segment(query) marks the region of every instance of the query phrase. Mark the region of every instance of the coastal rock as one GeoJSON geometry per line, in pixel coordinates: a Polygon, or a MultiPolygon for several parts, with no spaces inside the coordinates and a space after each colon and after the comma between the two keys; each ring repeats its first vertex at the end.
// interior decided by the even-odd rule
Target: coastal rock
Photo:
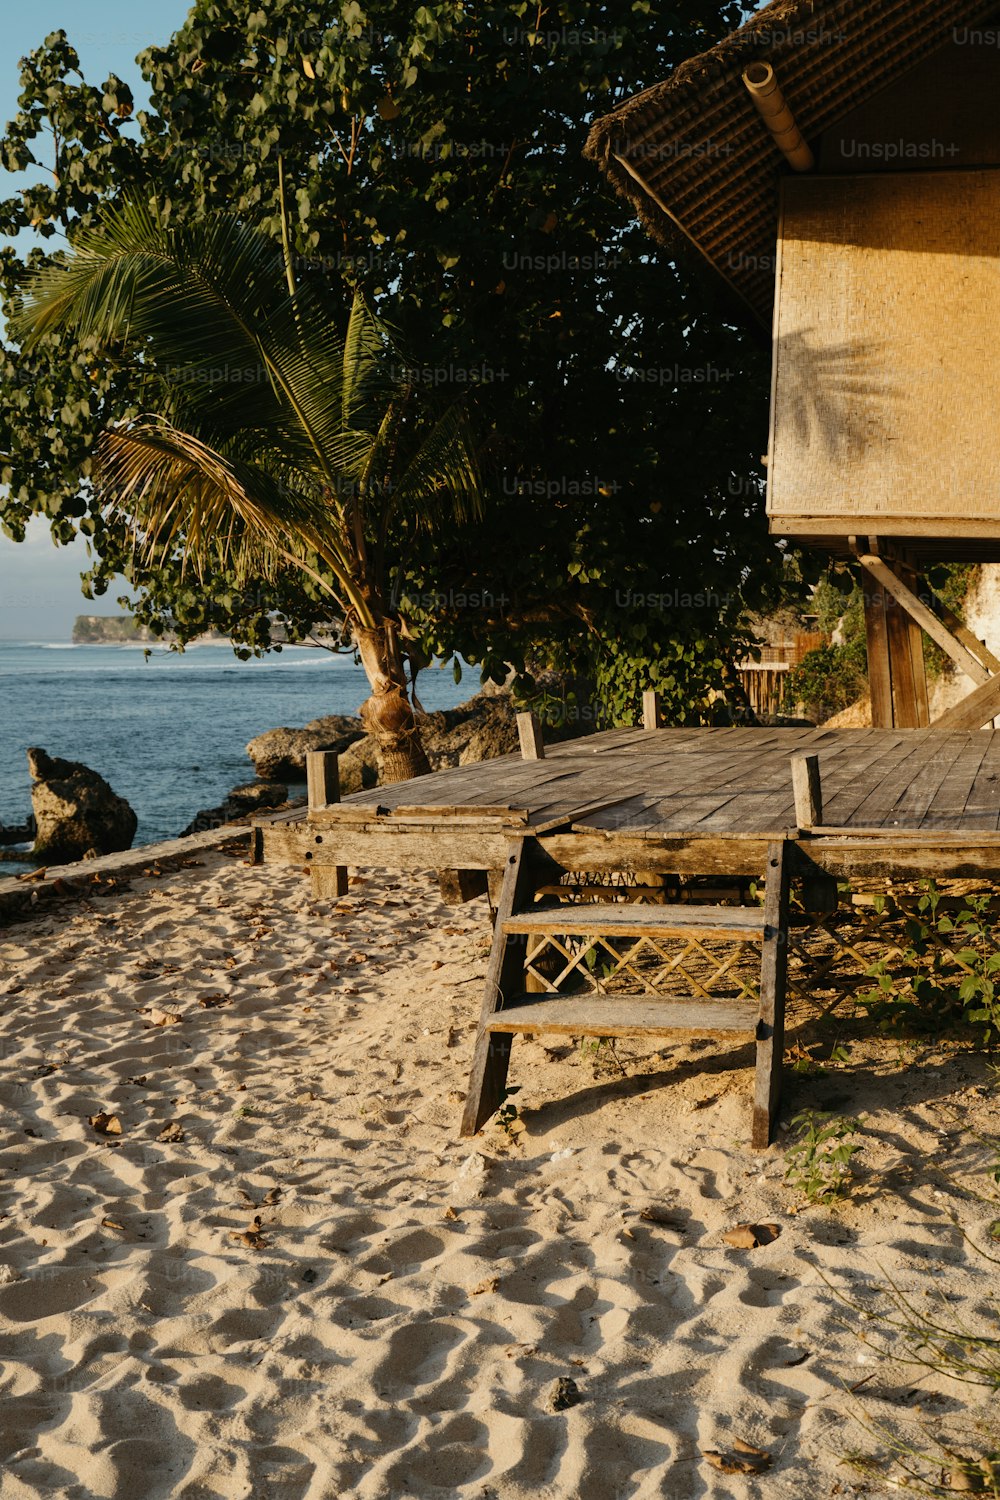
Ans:
{"type": "Polygon", "coordinates": [[[265,780],[276,778],[305,780],[306,754],[312,751],[329,751],[341,753],[364,736],[360,718],[348,715],[330,715],[315,719],[301,729],[282,727],[262,733],[250,741],[246,748],[258,776],[265,780]]]}
{"type": "MultiPolygon", "coordinates": [[[[279,728],[257,736],[246,748],[260,777],[284,776],[292,780],[305,778],[305,755],[311,750],[328,750],[339,754],[340,792],[344,796],[379,784],[381,768],[374,740],[363,734],[359,719],[348,716],[333,715],[311,721],[302,729],[279,728]]],[[[519,748],[514,705],[510,697],[502,692],[483,692],[455,708],[424,715],[420,720],[421,737],[433,771],[510,754],[519,748]]]]}
{"type": "Polygon", "coordinates": [[[259,780],[232,789],[222,804],[214,808],[200,810],[192,821],[178,836],[183,837],[217,828],[262,811],[280,806],[288,801],[288,787],[281,782],[259,780]]]}
{"type": "Polygon", "coordinates": [[[367,736],[363,736],[349,745],[347,749],[340,753],[338,765],[341,795],[346,796],[358,791],[378,785],[380,778],[380,763],[374,740],[367,736]]]}
{"type": "Polygon", "coordinates": [[[83,764],[50,757],[45,750],[35,747],[27,750],[29,768],[33,783],[31,792],[36,831],[33,855],[51,863],[70,862],[92,856],[119,852],[130,848],[137,828],[137,818],[127,801],[116,794],[104,778],[83,764]]]}
{"type": "Polygon", "coordinates": [[[515,709],[510,696],[481,693],[458,707],[429,715],[421,721],[421,736],[433,770],[438,770],[493,758],[516,751],[519,745],[515,709]]]}

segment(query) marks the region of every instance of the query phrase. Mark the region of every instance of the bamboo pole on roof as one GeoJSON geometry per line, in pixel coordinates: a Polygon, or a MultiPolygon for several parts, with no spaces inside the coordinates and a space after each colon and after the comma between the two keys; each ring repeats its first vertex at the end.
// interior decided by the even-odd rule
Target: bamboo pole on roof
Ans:
{"type": "Polygon", "coordinates": [[[803,172],[811,170],[815,165],[815,159],[784,97],[773,68],[769,63],[761,61],[750,64],[743,72],[743,80],[755,105],[779,148],[796,171],[803,172]]]}

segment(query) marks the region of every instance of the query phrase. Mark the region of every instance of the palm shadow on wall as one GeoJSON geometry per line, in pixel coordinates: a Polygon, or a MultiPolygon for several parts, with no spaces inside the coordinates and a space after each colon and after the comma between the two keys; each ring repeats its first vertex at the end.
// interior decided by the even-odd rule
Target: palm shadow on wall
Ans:
{"type": "Polygon", "coordinates": [[[799,449],[819,448],[832,463],[843,463],[880,439],[888,439],[885,420],[889,406],[897,404],[902,390],[892,378],[887,345],[855,340],[834,344],[818,341],[812,329],[781,335],[778,344],[778,418],[799,449]]]}

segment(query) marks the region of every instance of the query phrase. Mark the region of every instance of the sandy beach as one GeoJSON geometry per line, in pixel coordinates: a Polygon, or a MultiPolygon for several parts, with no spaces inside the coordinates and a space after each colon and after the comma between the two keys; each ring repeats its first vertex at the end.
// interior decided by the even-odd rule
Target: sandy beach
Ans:
{"type": "Polygon", "coordinates": [[[866,1495],[883,1487],[851,1467],[850,1455],[885,1451],[874,1426],[954,1438],[982,1454],[989,1392],[880,1355],[865,1339],[879,1330],[842,1300],[883,1308],[890,1280],[914,1302],[976,1327],[987,1319],[997,1272],[978,1253],[1000,1211],[988,1172],[1000,1123],[988,1066],[981,1057],[868,1041],[823,1076],[788,1075],[785,1120],[806,1104],[866,1117],[853,1195],[836,1208],[808,1208],[784,1179],[785,1134],[762,1156],[745,1146],[751,1071],[743,1054],[713,1045],[673,1053],[621,1043],[618,1066],[572,1046],[517,1041],[512,1068],[518,1119],[465,1142],[456,1136],[490,935],[486,902],[447,908],[430,877],[354,877],[345,899],[315,903],[297,871],[253,868],[239,852],[209,852],[158,878],[138,878],[12,925],[1,935],[3,1172],[0,1182],[0,1420],[3,1499],[329,1500],[330,1496],[596,1499],[866,1495]],[[775,1224],[776,1238],[752,1251],[729,1247],[722,1235],[742,1222],[775,1224]]]}

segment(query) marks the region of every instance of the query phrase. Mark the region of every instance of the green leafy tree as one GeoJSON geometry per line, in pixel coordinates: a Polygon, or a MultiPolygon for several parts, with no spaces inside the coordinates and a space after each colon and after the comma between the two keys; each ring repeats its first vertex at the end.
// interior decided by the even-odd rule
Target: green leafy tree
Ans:
{"type": "Polygon", "coordinates": [[[154,208],[127,203],[95,229],[79,234],[71,257],[36,273],[15,329],[26,349],[56,329],[96,346],[96,357],[129,355],[155,410],[105,428],[93,454],[92,476],[97,497],[120,516],[152,567],[161,554],[195,564],[199,576],[212,567],[233,568],[238,581],[286,567],[305,572],[326,592],[365,668],[372,691],[361,716],[380,746],[384,781],[404,780],[429,770],[409,693],[414,671],[392,596],[394,545],[411,532],[480,509],[480,481],[467,422],[458,403],[431,417],[426,399],[396,367],[393,349],[357,293],[342,337],[313,292],[297,287],[290,259],[262,232],[226,215],[166,228],[154,208]]]}
{"type": "MultiPolygon", "coordinates": [[[[780,554],[765,534],[759,461],[766,435],[767,351],[723,318],[707,290],[680,273],[581,154],[589,123],[740,22],[739,5],[692,0],[679,7],[490,3],[472,9],[456,0],[413,7],[398,0],[276,0],[264,9],[246,0],[202,0],[169,43],[141,54],[152,106],[139,114],[120,79],[89,85],[63,32],[23,62],[21,108],[1,147],[5,166],[33,173],[29,187],[0,206],[0,231],[66,235],[72,245],[119,196],[156,198],[168,225],[195,222],[224,208],[281,240],[279,162],[284,164],[291,250],[299,282],[337,299],[359,286],[375,310],[388,303],[404,348],[418,352],[412,380],[451,399],[465,393],[478,422],[488,419],[497,500],[479,521],[412,540],[401,585],[408,627],[427,652],[461,651],[490,675],[552,664],[573,670],[598,688],[599,712],[628,722],[641,686],[658,686],[675,721],[698,714],[712,688],[724,688],[746,606],[764,607],[780,554]]],[[[176,624],[184,638],[211,624],[258,648],[268,644],[268,612],[282,612],[294,636],[322,616],[323,590],[291,569],[255,588],[221,566],[195,587],[176,559],[137,559],[122,523],[99,506],[90,479],[98,432],[144,409],[133,371],[111,358],[95,363],[86,341],[55,330],[25,353],[11,344],[0,357],[0,442],[6,530],[18,536],[31,513],[45,512],[60,540],[84,530],[95,549],[94,591],[124,571],[142,619],[176,624]]],[[[4,252],[0,287],[8,313],[46,248],[4,252]]]]}

